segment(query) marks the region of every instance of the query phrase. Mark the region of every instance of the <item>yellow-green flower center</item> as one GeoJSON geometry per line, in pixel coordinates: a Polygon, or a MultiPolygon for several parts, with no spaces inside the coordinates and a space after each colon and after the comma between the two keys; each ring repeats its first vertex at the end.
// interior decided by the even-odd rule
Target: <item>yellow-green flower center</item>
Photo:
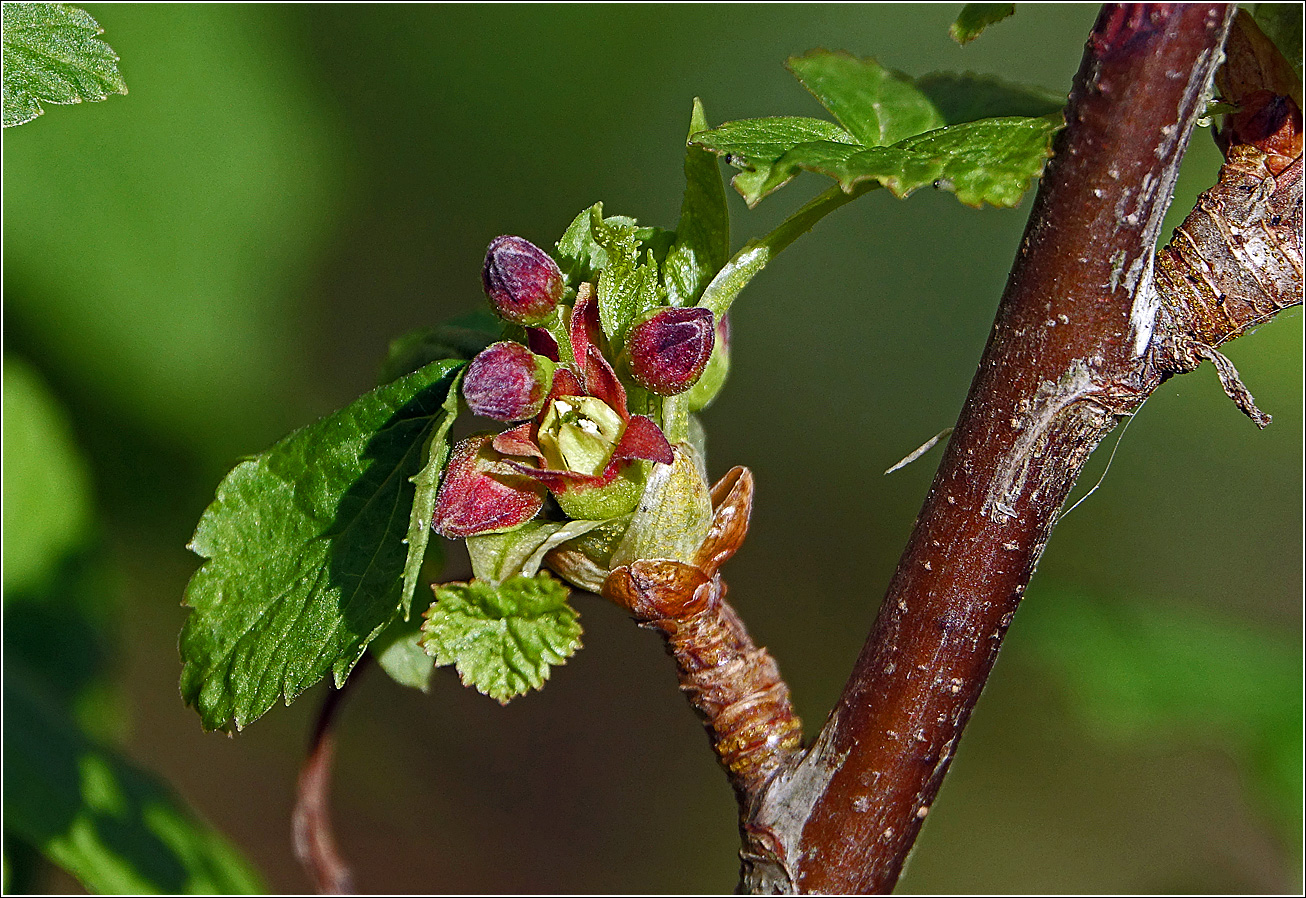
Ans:
{"type": "Polygon", "coordinates": [[[594,397],[565,397],[553,401],[542,420],[538,434],[538,442],[549,468],[556,470],[567,470],[593,476],[601,474],[606,467],[614,447],[624,428],[624,423],[620,416],[604,402],[594,397]]]}

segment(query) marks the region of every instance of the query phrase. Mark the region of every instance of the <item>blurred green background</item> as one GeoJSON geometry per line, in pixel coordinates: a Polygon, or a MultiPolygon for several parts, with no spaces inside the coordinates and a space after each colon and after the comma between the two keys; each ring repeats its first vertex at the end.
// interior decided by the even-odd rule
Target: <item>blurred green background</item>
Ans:
{"type": "MultiPolygon", "coordinates": [[[[702,97],[710,121],[823,111],[782,68],[784,58],[817,46],[848,50],[906,71],[969,70],[1067,91],[1097,7],[1030,5],[965,49],[946,37],[957,5],[253,6],[88,5],[119,55],[130,95],[64,108],[4,134],[5,570],[7,675],[18,638],[62,680],[80,724],[155,771],[241,849],[275,892],[309,887],[290,850],[290,809],[298,766],[322,686],[231,739],[204,733],[177,693],[181,593],[198,560],[183,548],[219,479],[236,460],[371,388],[390,337],[479,307],[479,262],[490,238],[511,232],[548,246],[587,204],[669,226],[679,210],[683,140],[693,96],[702,97]],[[15,615],[18,595],[41,596],[42,614],[15,615]],[[28,441],[36,407],[50,442],[28,441]],[[75,455],[30,448],[68,442],[75,455]]],[[[906,892],[1296,892],[1301,885],[1302,314],[1293,309],[1227,349],[1274,425],[1261,433],[1225,399],[1209,366],[1163,385],[1130,426],[1101,488],[1058,527],[900,886],[906,892]]],[[[706,414],[712,473],[746,463],[759,480],[752,538],[728,570],[735,605],[784,670],[810,733],[819,728],[851,667],[930,481],[938,451],[886,478],[881,471],[956,418],[1028,213],[963,208],[950,195],[923,191],[902,203],[879,191],[832,215],[759,277],[736,304],[730,387],[706,414]]],[[[441,671],[429,696],[397,686],[373,668],[346,705],[333,795],[338,838],[364,892],[729,892],[737,876],[735,805],[657,640],[599,601],[580,599],[587,646],[538,693],[502,709],[441,671]]],[[[826,183],[807,174],[752,212],[731,192],[736,246],[767,229],[826,183]]],[[[1172,226],[1213,181],[1219,158],[1206,133],[1197,134],[1180,180],[1172,226]]],[[[34,891],[76,887],[62,872],[32,868],[34,891]]],[[[1101,475],[1113,437],[1091,462],[1077,496],[1101,475]]],[[[26,856],[11,842],[5,871],[26,856]]]]}

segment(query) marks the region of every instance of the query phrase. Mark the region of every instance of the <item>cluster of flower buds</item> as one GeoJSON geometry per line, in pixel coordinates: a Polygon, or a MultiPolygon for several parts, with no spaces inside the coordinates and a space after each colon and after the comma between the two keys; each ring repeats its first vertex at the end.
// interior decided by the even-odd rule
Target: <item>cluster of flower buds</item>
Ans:
{"type": "MultiPolygon", "coordinates": [[[[438,496],[433,524],[438,533],[455,538],[511,530],[537,516],[549,494],[568,517],[579,520],[604,520],[633,511],[643,491],[649,462],[672,464],[674,451],[653,419],[629,413],[625,387],[604,355],[593,288],[582,283],[572,307],[560,306],[565,287],[559,267],[546,253],[520,237],[503,236],[490,243],[483,269],[483,283],[492,308],[503,320],[526,327],[526,345],[508,340],[491,345],[473,359],[464,373],[463,395],[473,413],[515,426],[499,434],[481,433],[461,441],[452,453],[438,496]],[[554,335],[543,324],[569,342],[571,363],[562,363],[554,335]]],[[[711,358],[716,329],[711,311],[700,309],[661,309],[635,325],[630,331],[626,358],[634,381],[663,396],[683,392],[695,385],[711,358]]]]}

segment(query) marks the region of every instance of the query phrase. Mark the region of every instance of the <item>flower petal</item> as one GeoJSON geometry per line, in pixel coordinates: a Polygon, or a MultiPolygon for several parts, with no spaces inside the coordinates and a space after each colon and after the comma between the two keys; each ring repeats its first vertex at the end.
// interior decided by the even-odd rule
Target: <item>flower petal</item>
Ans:
{"type": "Polygon", "coordinates": [[[675,460],[670,444],[655,422],[641,414],[630,418],[612,453],[612,462],[633,459],[644,459],[669,465],[675,460]]]}
{"type": "Polygon", "coordinates": [[[463,538],[477,534],[510,530],[533,518],[542,508],[545,491],[543,485],[530,478],[517,475],[499,453],[492,448],[493,434],[478,434],[463,440],[454,448],[438,493],[432,525],[435,531],[448,538],[463,538]]]}

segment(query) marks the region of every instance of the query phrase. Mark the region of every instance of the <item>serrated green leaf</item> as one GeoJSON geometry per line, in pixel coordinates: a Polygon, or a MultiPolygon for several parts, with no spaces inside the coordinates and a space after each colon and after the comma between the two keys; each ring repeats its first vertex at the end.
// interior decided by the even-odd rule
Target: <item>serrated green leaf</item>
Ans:
{"type": "MultiPolygon", "coordinates": [[[[717,156],[711,152],[687,142],[684,169],[686,184],[674,242],[662,267],[670,305],[692,306],[710,281],[730,258],[729,212],[717,156]]],[[[709,128],[701,101],[695,98],[688,138],[709,128]]]]}
{"type": "Polygon", "coordinates": [[[1257,24],[1293,67],[1299,79],[1303,78],[1303,6],[1298,3],[1256,3],[1253,13],[1253,17],[1257,24]]]}
{"type": "Polygon", "coordinates": [[[26,841],[74,876],[91,892],[114,894],[202,894],[261,893],[265,890],[254,870],[224,838],[201,820],[157,777],[86,737],[26,675],[7,660],[4,681],[4,831],[26,841]]]}
{"type": "Polygon", "coordinates": [[[407,550],[404,543],[414,496],[413,477],[423,464],[422,447],[445,418],[444,404],[460,362],[442,360],[367,394],[345,408],[289,435],[270,449],[236,467],[218,487],[217,496],[202,517],[189,547],[206,560],[187,587],[185,604],[193,609],[181,634],[182,697],[197,709],[206,728],[242,727],[268,710],[279,696],[288,703],[330,671],[340,686],[368,644],[400,611],[407,550]]]}
{"type": "Polygon", "coordinates": [[[598,208],[591,209],[590,225],[593,241],[605,254],[599,276],[596,293],[600,324],[611,345],[614,357],[620,353],[626,330],[641,314],[662,304],[662,289],[656,262],[648,252],[640,260],[640,247],[634,224],[614,217],[602,220],[598,208]]]}
{"type": "Polygon", "coordinates": [[[109,45],[97,37],[104,31],[87,12],[76,7],[58,3],[31,3],[5,2],[2,7],[3,29],[3,127],[7,128],[28,122],[43,114],[42,103],[67,104],[102,100],[113,94],[127,94],[127,87],[117,67],[118,58],[109,45]]]}
{"type": "Polygon", "coordinates": [[[419,616],[406,620],[401,618],[393,622],[374,639],[369,648],[382,670],[396,682],[428,693],[435,666],[434,661],[419,645],[422,621],[419,616]]]}
{"type": "Polygon", "coordinates": [[[915,81],[917,89],[933,103],[946,124],[952,125],[998,117],[1039,117],[1059,112],[1066,104],[1066,96],[1046,89],[1012,83],[993,76],[941,72],[924,75],[915,81]]]}
{"type": "Polygon", "coordinates": [[[423,629],[423,645],[440,666],[454,664],[464,685],[470,686],[504,704],[531,689],[541,689],[549,675],[551,666],[564,663],[580,646],[581,627],[576,613],[567,602],[568,588],[543,571],[534,577],[511,577],[497,585],[480,581],[446,584],[436,589],[436,600],[427,613],[423,629]]]}
{"type": "Polygon", "coordinates": [[[1062,125],[1060,114],[1041,118],[1009,118],[989,119],[945,128],[907,139],[891,147],[858,149],[827,142],[800,144],[774,163],[770,179],[759,186],[761,197],[774,190],[803,168],[833,177],[846,192],[867,181],[881,184],[901,199],[923,186],[932,185],[955,193],[962,203],[977,207],[985,203],[1002,208],[1016,205],[1051,155],[1051,137],[1062,125]]]}
{"type": "Polygon", "coordinates": [[[859,59],[846,53],[814,50],[802,56],[790,58],[786,66],[857,141],[867,147],[888,146],[910,137],[942,127],[946,124],[931,101],[917,89],[907,76],[883,67],[872,58],[859,59]]]}
{"type": "Polygon", "coordinates": [[[403,570],[402,613],[405,620],[409,617],[412,598],[418,583],[430,538],[440,480],[450,452],[448,434],[459,410],[459,391],[463,373],[461,369],[455,377],[441,406],[442,412],[423,449],[424,464],[418,474],[411,478],[415,491],[406,539],[407,557],[403,570]]]}
{"type": "Polygon", "coordinates": [[[91,519],[90,482],[86,466],[77,449],[67,415],[33,369],[6,354],[3,363],[3,458],[3,583],[5,599],[37,587],[52,575],[62,560],[86,540],[91,519]]]}
{"type": "Polygon", "coordinates": [[[1015,11],[1014,4],[972,3],[965,5],[956,19],[949,29],[949,33],[953,40],[962,45],[974,40],[989,26],[997,23],[1013,15],[1015,11]]]}
{"type": "Polygon", "coordinates": [[[751,208],[767,194],[781,186],[796,174],[794,170],[767,191],[761,191],[762,185],[772,181],[772,164],[795,147],[813,141],[835,142],[860,147],[856,139],[840,126],[823,120],[800,117],[770,117],[725,123],[717,128],[695,134],[691,142],[723,157],[727,163],[743,170],[731,182],[751,208]]]}

